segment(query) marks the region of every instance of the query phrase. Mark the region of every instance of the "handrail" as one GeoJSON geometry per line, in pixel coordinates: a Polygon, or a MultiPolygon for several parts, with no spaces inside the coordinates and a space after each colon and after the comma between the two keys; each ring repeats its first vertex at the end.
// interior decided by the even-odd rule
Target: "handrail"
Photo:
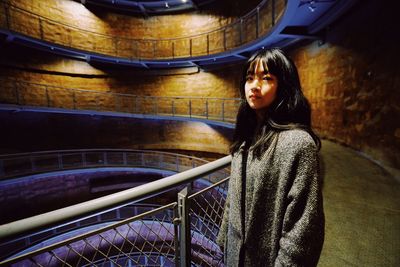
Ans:
{"type": "Polygon", "coordinates": [[[135,114],[144,114],[198,118],[227,122],[234,122],[241,98],[227,98],[188,96],[142,96],[138,95],[70,88],[8,79],[0,79],[4,81],[3,83],[4,90],[9,90],[8,99],[3,100],[3,102],[19,105],[28,105],[59,108],[64,108],[76,110],[90,110],[119,112],[135,114]],[[30,91],[35,90],[40,90],[35,94],[29,94],[29,99],[25,94],[25,86],[31,86],[30,91]],[[56,89],[64,90],[61,92],[56,89]],[[63,101],[59,101],[61,97],[63,101]]]}
{"type": "Polygon", "coordinates": [[[225,26],[202,33],[193,35],[174,38],[154,39],[150,38],[144,39],[115,36],[89,31],[81,28],[56,21],[33,13],[29,11],[6,2],[4,0],[0,0],[5,8],[0,8],[0,12],[4,9],[4,15],[6,23],[5,26],[8,30],[27,35],[19,29],[24,25],[13,24],[15,20],[11,15],[10,7],[37,19],[38,28],[33,31],[28,33],[28,36],[55,44],[97,53],[104,55],[113,56],[129,59],[146,59],[191,58],[201,56],[210,55],[230,50],[251,42],[268,33],[268,30],[274,26],[286,7],[286,1],[280,0],[283,4],[282,5],[276,4],[277,0],[272,1],[268,0],[264,0],[255,8],[234,22],[225,26]],[[63,40],[59,38],[55,40],[53,37],[46,37],[46,23],[57,24],[61,27],[65,27],[70,31],[78,31],[85,35],[93,35],[86,39],[93,40],[84,44],[80,40],[74,40],[73,35],[64,36],[63,40]],[[95,41],[96,38],[108,39],[111,42],[106,46],[100,46],[95,41]],[[220,34],[214,43],[209,37],[217,33],[220,34]],[[179,44],[180,48],[176,50],[176,44],[179,44]]]}
{"type": "Polygon", "coordinates": [[[43,214],[20,220],[6,224],[0,226],[0,240],[6,240],[12,237],[64,222],[68,220],[72,220],[98,212],[117,207],[123,204],[139,200],[144,197],[158,193],[189,182],[199,177],[204,176],[229,165],[231,161],[230,155],[217,160],[195,168],[155,181],[113,194],[60,209],[43,214]]]}

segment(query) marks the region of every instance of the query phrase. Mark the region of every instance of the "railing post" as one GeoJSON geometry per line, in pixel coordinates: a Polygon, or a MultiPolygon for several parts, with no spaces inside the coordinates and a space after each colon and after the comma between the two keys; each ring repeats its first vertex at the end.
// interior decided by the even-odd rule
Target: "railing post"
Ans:
{"type": "Polygon", "coordinates": [[[59,169],[63,169],[63,164],[62,155],[60,154],[56,155],[58,156],[58,165],[59,169]]]}
{"type": "Polygon", "coordinates": [[[222,100],[222,121],[224,121],[224,100],[222,100]]]}
{"type": "Polygon", "coordinates": [[[209,36],[209,34],[207,34],[207,55],[209,55],[210,49],[209,36]]]}
{"type": "Polygon", "coordinates": [[[190,98],[189,100],[189,113],[190,119],[192,116],[192,103],[190,98]]]}
{"type": "Polygon", "coordinates": [[[107,154],[107,152],[103,152],[103,165],[106,166],[108,165],[107,154]]]}
{"type": "Polygon", "coordinates": [[[44,40],[43,24],[42,20],[39,16],[39,25],[40,39],[43,40],[44,40]]]}
{"type": "Polygon", "coordinates": [[[180,255],[180,262],[179,266],[184,267],[190,266],[191,260],[191,236],[190,225],[189,206],[189,202],[188,198],[190,187],[188,186],[178,193],[178,212],[180,220],[179,231],[180,255]]]}
{"type": "Polygon", "coordinates": [[[275,24],[275,14],[276,16],[275,11],[275,0],[272,0],[271,3],[272,7],[270,8],[272,8],[271,12],[272,16],[271,15],[272,21],[272,26],[276,25],[275,24]]]}
{"type": "Polygon", "coordinates": [[[223,39],[224,51],[228,50],[227,49],[227,45],[226,34],[226,28],[224,28],[223,35],[223,39]]]}
{"type": "Polygon", "coordinates": [[[208,98],[206,101],[206,107],[205,105],[206,111],[206,117],[208,120],[208,98]]]}
{"type": "Polygon", "coordinates": [[[156,56],[156,40],[154,40],[153,43],[153,58],[157,57],[156,56]]]}
{"type": "Polygon", "coordinates": [[[0,160],[0,177],[4,177],[5,175],[4,164],[3,160],[0,160]]]}
{"type": "Polygon", "coordinates": [[[123,152],[123,165],[126,166],[127,164],[127,153],[125,152],[123,152]]]}
{"type": "Polygon", "coordinates": [[[192,38],[190,38],[190,56],[191,58],[193,54],[193,50],[191,49],[193,49],[192,38]]]}
{"type": "Polygon", "coordinates": [[[96,104],[95,110],[96,108],[96,110],[100,110],[99,101],[99,95],[97,94],[95,98],[96,104]]]}
{"type": "Polygon", "coordinates": [[[16,104],[20,105],[18,104],[20,104],[20,99],[19,90],[17,84],[16,80],[15,82],[14,80],[14,87],[16,99],[16,104]]]}
{"type": "Polygon", "coordinates": [[[256,38],[260,37],[259,36],[259,20],[260,22],[259,13],[260,9],[261,8],[257,7],[256,12],[256,38]]]}
{"type": "Polygon", "coordinates": [[[74,89],[73,92],[73,109],[76,109],[76,94],[74,89]]]}
{"type": "Polygon", "coordinates": [[[120,102],[119,98],[117,94],[113,95],[115,96],[115,111],[118,112],[120,111],[120,102]]]}
{"type": "Polygon", "coordinates": [[[36,169],[36,165],[33,157],[31,155],[30,159],[32,172],[33,171],[37,170],[36,169]]]}
{"type": "Polygon", "coordinates": [[[50,107],[50,100],[48,91],[48,87],[46,86],[45,85],[45,90],[47,103],[47,107],[50,107]]]}
{"type": "Polygon", "coordinates": [[[87,164],[86,163],[86,153],[83,152],[81,155],[82,157],[82,166],[84,166],[84,168],[87,164]]]}
{"type": "Polygon", "coordinates": [[[240,44],[244,43],[243,42],[243,19],[240,19],[240,26],[239,31],[240,29],[240,36],[239,34],[240,38],[240,44]]]}
{"type": "Polygon", "coordinates": [[[10,23],[9,12],[9,8],[7,7],[7,3],[5,2],[3,2],[5,11],[6,21],[7,29],[11,30],[10,27],[10,23]]]}

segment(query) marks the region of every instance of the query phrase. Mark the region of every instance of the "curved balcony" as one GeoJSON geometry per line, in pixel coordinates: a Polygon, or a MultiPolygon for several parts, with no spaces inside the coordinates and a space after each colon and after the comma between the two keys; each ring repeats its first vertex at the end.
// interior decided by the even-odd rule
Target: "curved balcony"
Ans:
{"type": "Polygon", "coordinates": [[[229,25],[200,34],[177,38],[159,39],[133,39],[125,37],[109,35],[80,28],[39,15],[10,3],[1,1],[0,16],[1,33],[5,36],[6,41],[24,45],[68,56],[86,60],[90,62],[107,62],[143,68],[162,67],[186,67],[198,65],[198,60],[206,64],[210,64],[209,60],[216,61],[221,58],[226,58],[227,54],[231,55],[230,60],[241,60],[246,57],[240,54],[246,46],[264,39],[271,31],[287,10],[286,0],[263,1],[250,12],[229,25]]]}
{"type": "Polygon", "coordinates": [[[150,0],[144,1],[122,0],[74,0],[90,6],[92,5],[125,12],[130,13],[140,14],[146,17],[152,15],[157,15],[166,14],[191,10],[196,9],[203,6],[213,2],[216,0],[170,0],[162,1],[150,0]]]}
{"type": "Polygon", "coordinates": [[[356,0],[323,1],[297,0],[290,1],[282,0],[264,0],[250,12],[233,23],[214,30],[195,35],[178,38],[154,39],[136,39],[95,32],[80,28],[36,14],[2,0],[0,4],[0,39],[8,43],[22,45],[81,60],[85,60],[92,64],[113,64],[143,69],[159,69],[166,68],[197,67],[206,69],[212,66],[225,64],[244,60],[248,57],[248,53],[262,47],[269,47],[274,46],[283,47],[291,45],[303,39],[324,39],[324,29],[355,4],[356,0]],[[19,20],[22,15],[25,19],[19,20]]]}
{"type": "Polygon", "coordinates": [[[15,81],[3,80],[3,92],[2,96],[1,103],[22,106],[37,106],[49,108],[55,108],[79,110],[118,112],[124,113],[139,114],[162,116],[183,117],[194,119],[202,119],[232,123],[235,121],[237,112],[241,99],[238,98],[187,97],[179,96],[170,97],[165,96],[143,96],[128,94],[123,94],[101,91],[77,89],[41,84],[19,81],[15,81]]]}

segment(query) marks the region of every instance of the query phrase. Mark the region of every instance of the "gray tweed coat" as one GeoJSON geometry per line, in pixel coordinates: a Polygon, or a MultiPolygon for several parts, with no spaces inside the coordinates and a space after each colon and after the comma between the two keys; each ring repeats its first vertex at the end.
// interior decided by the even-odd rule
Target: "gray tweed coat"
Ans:
{"type": "Polygon", "coordinates": [[[223,220],[217,241],[220,246],[224,247],[225,265],[230,266],[238,266],[240,256],[246,266],[317,266],[324,239],[324,219],[320,177],[319,172],[317,148],[311,136],[303,130],[287,130],[279,133],[278,141],[259,158],[254,157],[252,153],[252,147],[249,148],[246,171],[245,226],[242,225],[242,161],[244,145],[233,156],[227,201],[225,207],[223,220]]]}

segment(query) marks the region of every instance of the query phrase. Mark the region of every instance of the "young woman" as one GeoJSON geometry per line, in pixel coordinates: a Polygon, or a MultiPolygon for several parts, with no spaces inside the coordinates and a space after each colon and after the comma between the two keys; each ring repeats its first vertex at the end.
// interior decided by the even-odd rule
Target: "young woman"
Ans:
{"type": "Polygon", "coordinates": [[[324,239],[324,218],[318,160],[318,152],[321,142],[311,129],[311,114],[308,102],[302,92],[297,70],[293,62],[279,49],[260,50],[250,58],[244,69],[244,77],[240,90],[242,101],[237,117],[237,121],[233,143],[231,147],[232,161],[228,195],[223,220],[217,242],[224,249],[225,265],[232,266],[317,266],[324,239]]]}

